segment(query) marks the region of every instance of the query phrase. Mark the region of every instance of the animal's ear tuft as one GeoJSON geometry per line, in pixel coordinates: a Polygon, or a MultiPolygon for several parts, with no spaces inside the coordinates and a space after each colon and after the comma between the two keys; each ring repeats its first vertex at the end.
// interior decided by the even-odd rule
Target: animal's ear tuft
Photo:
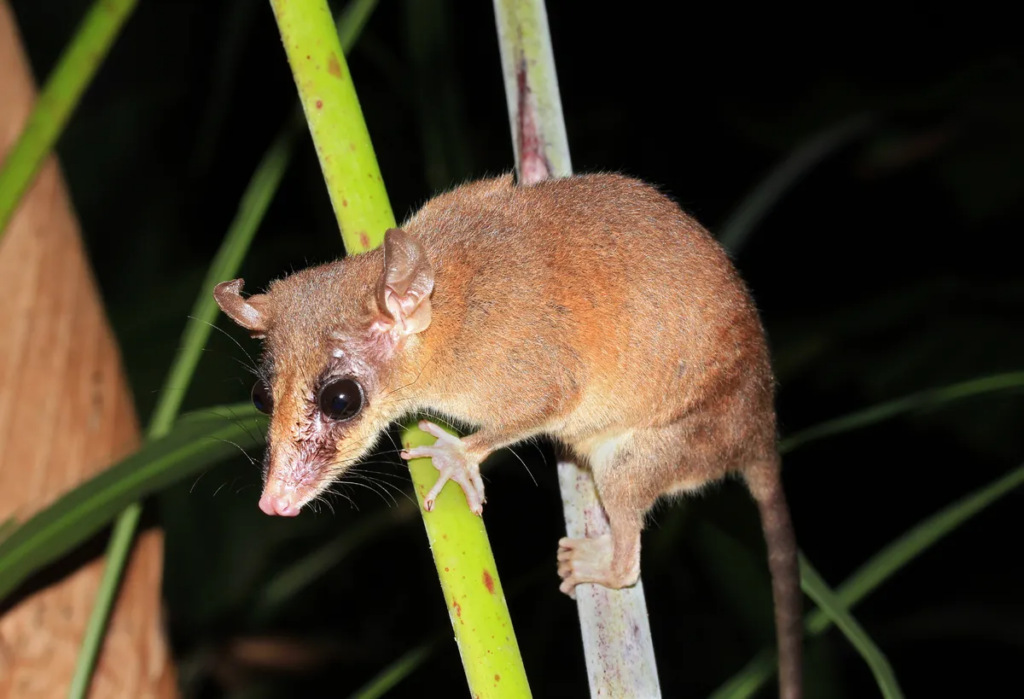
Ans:
{"type": "Polygon", "coordinates": [[[431,304],[430,299],[434,283],[434,273],[422,244],[413,236],[398,228],[392,228],[386,231],[384,242],[384,270],[378,283],[377,296],[379,310],[401,336],[425,331],[431,322],[431,304]]]}
{"type": "Polygon", "coordinates": [[[219,283],[214,290],[214,297],[221,310],[240,326],[250,331],[253,337],[263,337],[269,325],[269,316],[266,296],[262,294],[254,295],[246,299],[241,296],[241,292],[244,282],[243,278],[219,283]]]}

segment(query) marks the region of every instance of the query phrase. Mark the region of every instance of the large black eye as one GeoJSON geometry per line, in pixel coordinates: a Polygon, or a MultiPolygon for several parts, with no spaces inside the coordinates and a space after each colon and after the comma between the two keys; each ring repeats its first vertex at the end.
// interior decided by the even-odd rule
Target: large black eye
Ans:
{"type": "Polygon", "coordinates": [[[269,387],[263,380],[259,380],[253,387],[251,394],[251,399],[257,410],[265,414],[271,414],[273,409],[273,402],[272,393],[269,387]]]}
{"type": "Polygon", "coordinates": [[[363,394],[361,386],[354,380],[346,378],[332,380],[321,390],[319,398],[319,405],[323,414],[333,420],[341,421],[351,419],[361,410],[363,403],[363,394]]]}

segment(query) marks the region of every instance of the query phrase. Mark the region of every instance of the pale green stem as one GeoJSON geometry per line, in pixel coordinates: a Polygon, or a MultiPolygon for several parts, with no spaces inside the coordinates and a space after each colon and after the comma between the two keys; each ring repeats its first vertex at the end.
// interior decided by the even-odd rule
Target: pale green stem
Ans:
{"type": "Polygon", "coordinates": [[[23,195],[28,189],[78,103],[81,96],[111,48],[123,25],[137,5],[138,0],[96,0],[80,24],[72,41],[66,48],[48,79],[17,142],[8,153],[0,168],[0,241],[23,195]]]}
{"type": "MultiPolygon", "coordinates": [[[[508,111],[519,183],[528,185],[539,176],[562,177],[572,175],[572,166],[544,0],[494,0],[508,111]],[[535,167],[539,156],[544,161],[544,169],[535,167]],[[525,167],[524,162],[528,157],[533,165],[525,167]]],[[[580,585],[575,592],[591,696],[626,696],[649,699],[662,696],[642,579],[633,586],[618,591],[595,585],[580,585]]],[[[577,538],[607,534],[610,529],[590,472],[567,459],[560,459],[557,467],[567,536],[577,538]]]]}

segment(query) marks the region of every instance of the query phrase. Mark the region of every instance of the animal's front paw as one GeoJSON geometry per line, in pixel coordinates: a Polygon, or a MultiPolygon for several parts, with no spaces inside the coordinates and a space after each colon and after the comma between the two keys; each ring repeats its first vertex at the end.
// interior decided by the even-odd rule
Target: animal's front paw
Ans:
{"type": "Polygon", "coordinates": [[[461,439],[450,434],[433,423],[422,420],[419,424],[420,429],[436,437],[437,441],[433,445],[410,448],[401,451],[401,457],[406,460],[416,458],[429,457],[440,473],[437,481],[424,500],[424,506],[427,511],[432,511],[436,499],[445,484],[450,480],[456,482],[464,491],[470,510],[476,515],[482,514],[483,505],[486,500],[479,465],[467,452],[461,439]]]}

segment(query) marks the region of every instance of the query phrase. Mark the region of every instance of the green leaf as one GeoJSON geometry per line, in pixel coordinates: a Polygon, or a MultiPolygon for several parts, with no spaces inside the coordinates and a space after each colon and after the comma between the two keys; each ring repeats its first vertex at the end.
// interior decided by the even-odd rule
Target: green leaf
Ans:
{"type": "Polygon", "coordinates": [[[752,232],[784,195],[788,192],[815,166],[860,135],[874,124],[875,116],[868,114],[858,114],[811,135],[770,171],[747,195],[727,221],[722,225],[718,237],[723,246],[733,255],[738,255],[752,232]]]}
{"type": "MultiPolygon", "coordinates": [[[[178,353],[165,383],[147,431],[147,439],[163,437],[178,413],[185,392],[176,388],[189,385],[217,314],[217,307],[212,296],[213,285],[234,276],[279,185],[290,159],[301,116],[297,113],[265,154],[242,198],[238,212],[217,254],[209,267],[205,281],[198,295],[178,353]]],[[[69,691],[70,699],[81,699],[87,690],[106,624],[142,510],[140,502],[129,502],[115,523],[107,553],[107,563],[86,630],[69,691]]],[[[339,28],[332,24],[333,38],[346,50],[350,49],[376,5],[377,0],[355,0],[346,7],[339,28]]]]}
{"type": "MultiPolygon", "coordinates": [[[[877,553],[836,589],[836,597],[847,609],[851,608],[911,561],[952,531],[1014,489],[1024,484],[1024,464],[995,481],[955,502],[920,523],[877,553]]],[[[776,655],[764,648],[746,666],[711,695],[711,699],[743,699],[753,696],[776,672],[776,655]]],[[[805,616],[805,626],[810,637],[821,635],[833,624],[833,618],[823,610],[817,609],[805,616]]]]}
{"type": "Polygon", "coordinates": [[[137,451],[68,493],[15,529],[0,545],[0,600],[8,594],[33,573],[65,554],[110,523],[122,510],[134,502],[200,470],[237,453],[242,445],[261,447],[266,419],[246,403],[208,409],[183,416],[164,437],[147,442],[137,451]]]}
{"type": "Polygon", "coordinates": [[[871,407],[815,426],[797,433],[781,441],[780,450],[784,453],[792,450],[808,442],[875,424],[898,415],[935,406],[984,393],[1024,386],[1024,372],[1010,372],[967,381],[942,387],[925,390],[871,407]]]}
{"type": "Polygon", "coordinates": [[[0,526],[0,542],[4,541],[17,527],[17,521],[12,517],[5,520],[0,526]]]}
{"type": "Polygon", "coordinates": [[[87,13],[48,79],[18,140],[8,153],[0,168],[0,240],[20,201],[32,182],[92,79],[136,6],[138,0],[97,0],[87,13]]]}
{"type": "Polygon", "coordinates": [[[838,594],[831,590],[823,579],[806,558],[801,553],[800,560],[802,587],[818,606],[840,629],[870,667],[878,685],[886,699],[902,699],[903,695],[890,664],[885,656],[850,613],[838,594]]]}

